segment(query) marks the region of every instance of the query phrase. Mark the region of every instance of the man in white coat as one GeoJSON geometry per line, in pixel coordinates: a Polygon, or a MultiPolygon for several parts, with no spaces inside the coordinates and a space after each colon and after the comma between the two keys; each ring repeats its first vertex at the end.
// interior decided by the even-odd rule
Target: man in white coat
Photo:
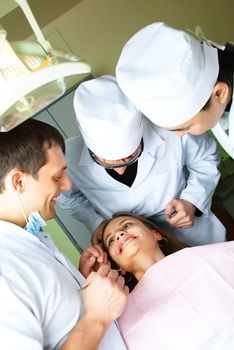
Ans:
{"type": "MultiPolygon", "coordinates": [[[[86,282],[81,274],[55,246],[49,236],[40,229],[45,225],[44,220],[53,218],[55,214],[55,205],[57,198],[61,192],[70,188],[71,183],[65,171],[67,165],[64,155],[65,150],[63,138],[55,128],[47,124],[32,119],[27,121],[8,132],[0,134],[0,161],[1,165],[0,178],[0,321],[0,348],[10,350],[22,349],[27,350],[71,350],[75,349],[90,350],[126,349],[117,327],[113,322],[121,313],[126,305],[128,290],[124,285],[122,277],[118,277],[118,273],[112,270],[106,265],[101,267],[97,273],[91,272],[86,282]],[[83,294],[81,287],[87,284],[83,294]]],[[[82,258],[84,266],[86,257],[82,258]]]]}
{"type": "Polygon", "coordinates": [[[229,155],[234,159],[234,115],[233,92],[234,57],[234,46],[228,43],[221,46],[200,36],[199,40],[190,34],[180,30],[174,29],[163,23],[157,22],[143,28],[132,37],[125,45],[120,56],[116,69],[116,74],[119,86],[130,100],[136,105],[139,110],[155,124],[172,131],[175,131],[178,136],[182,136],[188,133],[195,135],[199,135],[211,128],[219,142],[229,155]]]}
{"type": "Polygon", "coordinates": [[[180,138],[173,133],[157,127],[144,117],[126,97],[119,88],[115,78],[110,76],[104,76],[83,83],[78,87],[74,99],[74,106],[78,123],[82,136],[75,137],[68,140],[66,144],[68,167],[68,172],[73,184],[72,189],[62,194],[59,199],[59,204],[82,223],[93,233],[103,219],[110,218],[113,213],[120,211],[130,211],[143,216],[149,218],[173,234],[182,241],[188,244],[195,245],[225,241],[225,228],[210,210],[212,195],[219,179],[219,172],[217,168],[219,161],[215,143],[207,134],[197,137],[190,135],[180,138]]]}

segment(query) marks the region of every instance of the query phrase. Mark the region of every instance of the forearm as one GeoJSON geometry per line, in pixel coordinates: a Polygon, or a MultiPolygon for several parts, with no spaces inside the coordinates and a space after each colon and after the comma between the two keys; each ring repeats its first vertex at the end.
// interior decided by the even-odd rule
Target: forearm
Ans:
{"type": "Polygon", "coordinates": [[[97,350],[100,343],[107,330],[110,325],[107,321],[100,321],[100,319],[95,318],[90,314],[86,313],[79,321],[63,345],[58,350],[97,350]]]}
{"type": "Polygon", "coordinates": [[[187,184],[185,189],[180,193],[180,198],[188,201],[195,205],[200,210],[205,212],[209,209],[213,193],[218,183],[220,177],[220,173],[218,169],[219,160],[219,156],[216,150],[216,143],[206,134],[194,137],[191,135],[186,138],[184,142],[185,160],[184,164],[188,172],[187,184]]]}
{"type": "Polygon", "coordinates": [[[179,197],[180,198],[188,201],[201,211],[205,213],[210,209],[211,202],[214,191],[219,179],[219,172],[213,172],[213,174],[209,176],[205,175],[197,174],[192,173],[188,179],[187,184],[185,188],[181,193],[179,197]]]}

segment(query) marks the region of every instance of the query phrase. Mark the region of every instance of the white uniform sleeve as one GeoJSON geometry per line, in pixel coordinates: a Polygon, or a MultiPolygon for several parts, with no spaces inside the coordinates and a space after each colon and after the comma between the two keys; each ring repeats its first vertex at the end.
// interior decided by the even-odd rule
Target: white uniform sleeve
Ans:
{"type": "Polygon", "coordinates": [[[113,322],[107,331],[100,344],[98,348],[98,350],[110,350],[110,346],[111,348],[111,350],[127,350],[127,349],[123,340],[121,336],[120,337],[120,332],[118,327],[117,322],[113,322]],[[114,342],[113,340],[114,338],[114,342]]]}
{"type": "Polygon", "coordinates": [[[82,223],[87,227],[90,232],[93,232],[98,226],[105,218],[98,212],[96,211],[86,197],[73,185],[72,189],[68,191],[64,192],[59,196],[58,201],[59,206],[76,219],[82,223]]]}
{"type": "Polygon", "coordinates": [[[187,200],[192,203],[201,211],[206,214],[209,212],[211,203],[212,196],[220,178],[220,173],[217,167],[220,161],[220,160],[215,141],[206,132],[205,134],[198,136],[187,134],[182,138],[184,153],[183,163],[188,172],[187,186],[182,192],[180,198],[187,200]]]}
{"type": "Polygon", "coordinates": [[[17,349],[32,350],[43,350],[43,336],[42,329],[36,317],[33,312],[26,304],[27,303],[21,301],[21,299],[16,296],[14,292],[6,281],[4,277],[0,276],[0,310],[1,308],[0,317],[0,348],[3,349],[13,350],[17,349]]]}

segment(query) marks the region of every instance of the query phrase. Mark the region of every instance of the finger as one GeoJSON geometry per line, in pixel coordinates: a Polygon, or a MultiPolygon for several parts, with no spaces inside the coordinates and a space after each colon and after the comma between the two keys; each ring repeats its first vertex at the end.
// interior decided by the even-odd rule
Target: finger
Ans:
{"type": "Polygon", "coordinates": [[[97,273],[92,271],[88,276],[86,279],[84,284],[88,284],[92,282],[92,279],[93,281],[97,273]]]}
{"type": "Polygon", "coordinates": [[[89,283],[95,278],[97,274],[104,277],[108,277],[107,276],[111,269],[108,265],[100,264],[99,268],[95,272],[93,271],[89,274],[86,280],[87,283],[89,283]]]}
{"type": "Polygon", "coordinates": [[[92,267],[92,270],[97,272],[98,271],[100,267],[100,263],[96,262],[98,261],[96,260],[92,267]]]}
{"type": "Polygon", "coordinates": [[[193,223],[194,219],[194,216],[193,215],[189,215],[187,212],[183,211],[179,212],[181,213],[181,219],[178,219],[177,223],[175,224],[186,224],[193,223]]]}
{"type": "Polygon", "coordinates": [[[182,224],[187,223],[190,221],[186,219],[188,218],[185,217],[179,218],[179,216],[177,220],[174,220],[174,218],[171,219],[171,224],[174,225],[178,225],[182,224]]]}
{"type": "Polygon", "coordinates": [[[98,271],[97,272],[98,274],[103,276],[107,276],[110,271],[111,270],[109,266],[105,264],[101,264],[101,265],[98,271]]]}
{"type": "Polygon", "coordinates": [[[119,276],[118,272],[115,270],[110,270],[107,276],[107,277],[112,279],[117,280],[119,276]]]}
{"type": "MultiPolygon", "coordinates": [[[[101,262],[104,264],[108,264],[109,266],[109,262],[107,253],[104,251],[103,252],[102,261],[100,261],[101,262]]],[[[99,263],[99,259],[98,261],[99,263]]]]}
{"type": "Polygon", "coordinates": [[[93,266],[95,264],[96,260],[97,259],[93,256],[90,256],[89,260],[87,262],[88,267],[89,266],[93,266]]]}
{"type": "Polygon", "coordinates": [[[174,225],[174,227],[179,228],[188,228],[193,226],[193,222],[190,221],[186,223],[182,223],[180,224],[174,225]]]}
{"type": "Polygon", "coordinates": [[[123,290],[126,295],[129,295],[129,287],[125,285],[124,284],[123,290]]]}
{"type": "Polygon", "coordinates": [[[169,222],[172,225],[174,225],[178,223],[179,222],[184,219],[184,213],[180,211],[176,213],[176,215],[175,213],[173,217],[169,217],[166,219],[168,223],[169,222]]]}
{"type": "Polygon", "coordinates": [[[93,246],[89,246],[85,248],[82,255],[86,257],[93,256],[98,257],[100,255],[98,250],[94,247],[93,246]]]}
{"type": "Polygon", "coordinates": [[[96,244],[94,247],[96,250],[98,254],[97,259],[99,263],[103,262],[104,264],[104,260],[106,253],[103,249],[99,244],[96,244]]]}
{"type": "Polygon", "coordinates": [[[165,207],[165,213],[166,215],[170,215],[170,213],[173,208],[172,204],[170,203],[166,205],[168,206],[165,207]]]}
{"type": "Polygon", "coordinates": [[[125,284],[125,280],[123,276],[119,276],[117,279],[117,282],[120,287],[121,287],[122,289],[125,284]]]}
{"type": "Polygon", "coordinates": [[[172,209],[177,210],[178,203],[179,203],[177,199],[173,199],[166,205],[165,210],[166,215],[169,215],[172,209]]]}

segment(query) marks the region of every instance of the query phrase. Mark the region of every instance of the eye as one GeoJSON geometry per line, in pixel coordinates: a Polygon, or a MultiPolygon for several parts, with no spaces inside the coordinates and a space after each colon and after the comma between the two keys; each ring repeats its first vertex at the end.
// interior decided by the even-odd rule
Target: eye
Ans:
{"type": "Polygon", "coordinates": [[[109,248],[114,241],[114,237],[112,237],[108,240],[107,244],[109,248]]]}
{"type": "Polygon", "coordinates": [[[131,224],[129,223],[125,223],[123,227],[126,231],[127,230],[131,224]]]}
{"type": "Polygon", "coordinates": [[[61,178],[61,176],[57,176],[54,178],[57,183],[61,178]]]}
{"type": "Polygon", "coordinates": [[[62,178],[63,174],[58,174],[54,176],[54,180],[57,182],[58,181],[62,178]]]}

